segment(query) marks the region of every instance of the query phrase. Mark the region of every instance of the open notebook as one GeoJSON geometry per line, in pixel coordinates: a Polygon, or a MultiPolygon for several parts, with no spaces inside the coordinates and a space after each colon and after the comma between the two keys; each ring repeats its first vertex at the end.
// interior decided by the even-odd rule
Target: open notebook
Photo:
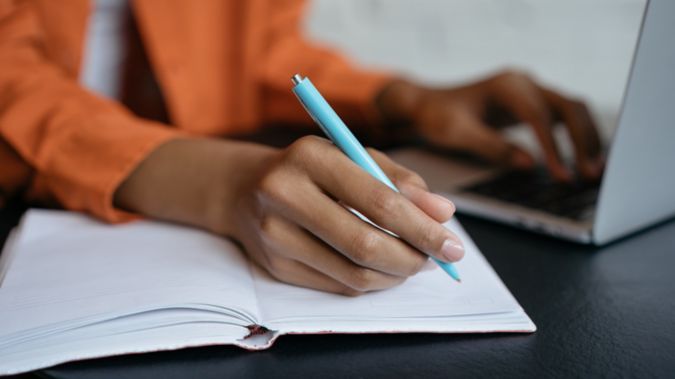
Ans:
{"type": "Polygon", "coordinates": [[[5,246],[0,267],[0,374],[18,373],[79,359],[216,344],[232,344],[248,349],[266,349],[281,335],[291,333],[386,333],[423,332],[446,333],[487,332],[533,332],[534,325],[456,221],[447,223],[466,243],[466,257],[456,265],[464,281],[458,284],[439,269],[420,273],[396,288],[352,298],[287,285],[274,280],[248,261],[236,245],[225,239],[197,230],[169,224],[146,221],[110,226],[79,214],[59,211],[30,210],[5,246]]]}

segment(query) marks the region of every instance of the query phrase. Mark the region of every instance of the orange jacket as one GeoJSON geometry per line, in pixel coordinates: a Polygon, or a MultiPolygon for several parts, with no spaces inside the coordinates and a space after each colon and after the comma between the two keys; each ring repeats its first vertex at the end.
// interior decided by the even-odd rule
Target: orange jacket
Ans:
{"type": "MultiPolygon", "coordinates": [[[[387,75],[359,72],[333,52],[313,46],[303,39],[300,26],[304,0],[133,0],[132,7],[154,71],[163,93],[172,122],[170,126],[136,117],[118,103],[101,98],[77,85],[90,6],[89,0],[0,0],[0,140],[13,148],[34,173],[30,179],[30,196],[43,201],[55,201],[69,209],[86,211],[109,221],[120,221],[128,216],[112,207],[113,192],[138,163],[160,144],[183,133],[217,136],[250,131],[261,125],[274,122],[311,123],[291,93],[289,77],[296,72],[307,74],[346,119],[356,123],[375,116],[371,101],[388,79],[387,75]]],[[[16,167],[15,155],[0,143],[0,186],[17,187],[25,170],[16,167]]]]}

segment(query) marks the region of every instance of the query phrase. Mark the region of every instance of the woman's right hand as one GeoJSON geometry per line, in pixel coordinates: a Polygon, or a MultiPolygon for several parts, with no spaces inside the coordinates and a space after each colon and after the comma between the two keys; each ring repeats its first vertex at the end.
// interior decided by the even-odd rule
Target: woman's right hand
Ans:
{"type": "Polygon", "coordinates": [[[462,242],[441,224],[451,218],[455,209],[451,202],[427,191],[426,184],[419,176],[393,162],[375,149],[369,152],[402,193],[397,193],[370,175],[351,161],[328,140],[312,136],[302,138],[283,150],[229,141],[190,140],[170,142],[148,157],[116,192],[116,201],[120,206],[156,217],[193,224],[238,240],[251,258],[278,280],[297,285],[347,295],[354,295],[395,286],[421,270],[432,256],[447,263],[463,258],[462,242]],[[343,205],[352,207],[380,226],[396,234],[397,238],[363,221],[346,209],[343,205]],[[163,189],[162,199],[158,199],[153,187],[163,189]],[[166,204],[175,204],[167,210],[166,204]]]}
{"type": "Polygon", "coordinates": [[[286,149],[274,153],[238,190],[235,212],[240,221],[233,235],[244,245],[249,256],[276,278],[285,282],[326,291],[350,295],[392,287],[420,271],[431,256],[447,262],[455,261],[463,257],[463,248],[458,238],[439,223],[449,220],[455,210],[453,204],[444,198],[427,192],[425,183],[419,176],[389,160],[384,154],[370,150],[373,157],[402,192],[397,193],[377,180],[350,160],[329,141],[322,138],[310,136],[299,140],[286,149]],[[365,222],[347,210],[342,204],[352,207],[380,226],[398,235],[399,239],[365,222]]]}

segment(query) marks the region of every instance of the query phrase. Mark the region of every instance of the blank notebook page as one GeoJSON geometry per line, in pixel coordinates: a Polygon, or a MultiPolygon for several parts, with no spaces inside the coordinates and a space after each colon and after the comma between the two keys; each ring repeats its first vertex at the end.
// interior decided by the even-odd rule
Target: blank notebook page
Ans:
{"type": "MultiPolygon", "coordinates": [[[[360,330],[372,320],[374,329],[381,329],[383,323],[393,325],[400,324],[404,329],[424,331],[437,330],[439,326],[434,320],[447,325],[447,319],[464,320],[469,328],[476,320],[476,316],[521,314],[522,309],[492,269],[459,223],[454,219],[444,225],[452,230],[464,241],[466,253],[464,258],[455,264],[463,281],[458,284],[439,268],[429,271],[423,271],[410,278],[403,284],[387,290],[368,293],[355,298],[323,293],[278,282],[260,269],[254,269],[254,280],[262,319],[266,320],[266,325],[275,329],[290,325],[295,329],[300,325],[309,325],[311,321],[319,329],[344,330],[360,330]],[[416,323],[405,322],[406,319],[419,321],[416,323]]],[[[526,316],[518,319],[524,322],[523,329],[534,328],[526,316]]]]}

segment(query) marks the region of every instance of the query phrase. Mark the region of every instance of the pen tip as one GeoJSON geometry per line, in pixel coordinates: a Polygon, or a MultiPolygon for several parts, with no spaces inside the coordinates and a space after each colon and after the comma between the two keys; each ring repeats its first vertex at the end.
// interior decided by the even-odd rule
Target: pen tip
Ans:
{"type": "Polygon", "coordinates": [[[294,85],[298,85],[303,79],[299,74],[296,74],[292,76],[291,79],[294,85]]]}

